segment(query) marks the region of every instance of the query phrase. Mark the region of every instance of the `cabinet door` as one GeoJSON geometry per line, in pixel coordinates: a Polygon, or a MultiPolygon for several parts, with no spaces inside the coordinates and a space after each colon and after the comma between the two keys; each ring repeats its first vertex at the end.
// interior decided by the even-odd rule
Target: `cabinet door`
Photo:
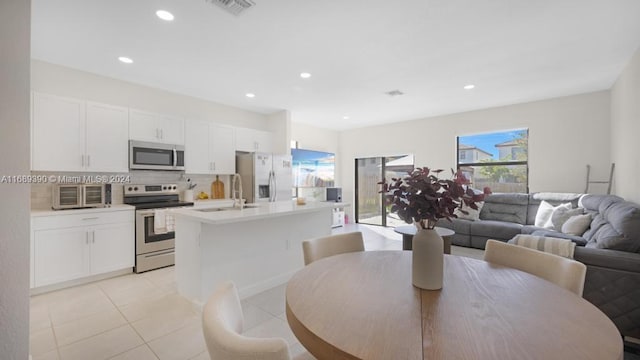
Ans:
{"type": "Polygon", "coordinates": [[[256,146],[256,151],[261,152],[266,152],[268,153],[273,151],[273,146],[272,133],[265,131],[256,131],[254,135],[256,146]]]}
{"type": "Polygon", "coordinates": [[[89,244],[89,234],[86,228],[83,227],[79,228],[72,228],[34,231],[34,278],[36,287],[43,286],[55,283],[76,279],[89,275],[89,258],[88,254],[89,244]]]}
{"type": "Polygon", "coordinates": [[[210,174],[212,171],[212,163],[209,154],[209,123],[204,121],[188,120],[185,125],[185,172],[191,174],[210,174]]]}
{"type": "Polygon", "coordinates": [[[91,246],[90,257],[90,271],[91,275],[99,274],[127,268],[132,268],[134,264],[135,243],[134,236],[134,225],[132,221],[127,223],[117,223],[97,226],[92,229],[90,233],[91,246]]]}
{"type": "Polygon", "coordinates": [[[152,142],[160,142],[161,140],[160,135],[164,120],[160,118],[155,114],[137,110],[129,110],[129,138],[133,140],[152,142]]]}
{"type": "Polygon", "coordinates": [[[237,151],[254,152],[256,151],[255,133],[253,129],[243,128],[235,128],[235,148],[237,151]]]}
{"type": "Polygon", "coordinates": [[[87,103],[86,120],[86,168],[87,171],[115,172],[128,172],[128,110],[125,108],[96,103],[87,103]]]}
{"type": "Polygon", "coordinates": [[[32,107],[32,170],[51,171],[83,171],[85,157],[84,138],[85,105],[83,101],[75,99],[65,98],[44,94],[34,93],[32,107]]]}
{"type": "Polygon", "coordinates": [[[162,125],[160,129],[160,141],[164,143],[170,144],[183,145],[185,144],[184,133],[184,120],[180,118],[162,115],[162,125]]]}
{"type": "Polygon", "coordinates": [[[233,128],[211,124],[209,125],[209,140],[210,158],[213,165],[213,174],[235,174],[235,154],[233,134],[233,128]]]}

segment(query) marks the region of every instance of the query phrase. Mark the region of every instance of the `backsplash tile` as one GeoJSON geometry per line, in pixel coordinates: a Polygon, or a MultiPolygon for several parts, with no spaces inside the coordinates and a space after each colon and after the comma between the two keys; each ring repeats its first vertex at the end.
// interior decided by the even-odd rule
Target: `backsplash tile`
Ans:
{"type": "MultiPolygon", "coordinates": [[[[215,179],[216,175],[184,174],[183,172],[161,171],[132,171],[124,175],[130,177],[130,182],[122,184],[112,183],[112,204],[123,204],[124,186],[131,184],[154,184],[173,183],[177,184],[182,199],[184,189],[185,191],[188,187],[187,179],[191,179],[191,183],[197,184],[193,190],[196,195],[201,191],[211,195],[211,184],[215,179]]],[[[52,205],[53,184],[49,183],[43,184],[31,184],[31,210],[50,209],[52,205]]],[[[89,173],[67,172],[32,172],[32,175],[61,176],[81,176],[114,175],[116,174],[89,173]]],[[[225,194],[225,198],[230,198],[230,175],[219,175],[220,180],[224,183],[225,194]]]]}

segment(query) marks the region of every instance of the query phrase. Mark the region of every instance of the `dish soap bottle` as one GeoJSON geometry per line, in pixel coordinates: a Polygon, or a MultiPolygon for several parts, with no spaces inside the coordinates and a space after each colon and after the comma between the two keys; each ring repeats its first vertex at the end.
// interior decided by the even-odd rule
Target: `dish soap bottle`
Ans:
{"type": "Polygon", "coordinates": [[[211,198],[216,199],[224,199],[224,184],[223,182],[219,180],[219,176],[217,174],[216,176],[216,180],[212,182],[211,187],[211,198]]]}

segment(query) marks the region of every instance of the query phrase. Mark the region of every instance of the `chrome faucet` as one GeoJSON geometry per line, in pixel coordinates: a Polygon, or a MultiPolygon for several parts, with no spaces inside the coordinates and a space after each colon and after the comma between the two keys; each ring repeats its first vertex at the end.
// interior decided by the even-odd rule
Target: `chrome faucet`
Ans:
{"type": "Polygon", "coordinates": [[[233,175],[231,187],[231,193],[233,201],[233,207],[236,207],[236,195],[240,196],[239,197],[239,202],[238,200],[239,208],[242,209],[243,207],[243,198],[242,183],[241,176],[237,173],[233,175]],[[236,183],[238,184],[236,190],[236,183]]]}

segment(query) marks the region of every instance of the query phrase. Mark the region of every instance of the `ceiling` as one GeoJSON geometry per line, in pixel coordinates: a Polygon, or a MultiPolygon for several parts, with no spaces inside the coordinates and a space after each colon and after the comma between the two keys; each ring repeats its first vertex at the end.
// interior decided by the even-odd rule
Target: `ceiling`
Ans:
{"type": "Polygon", "coordinates": [[[203,0],[32,0],[32,57],[56,64],[267,114],[285,109],[291,110],[293,121],[340,130],[609,89],[640,44],[640,0],[322,0],[254,0],[256,5],[236,17],[203,0]],[[165,22],[155,16],[157,9],[166,9],[175,15],[175,21],[165,22]],[[127,65],[116,60],[120,56],[131,57],[135,63],[127,65]],[[398,89],[405,95],[392,97],[384,93],[398,89]],[[307,80],[298,76],[302,72],[312,73],[307,80]],[[476,86],[471,90],[462,89],[468,83],[476,86]],[[248,92],[256,94],[254,98],[245,97],[248,92]]]}

